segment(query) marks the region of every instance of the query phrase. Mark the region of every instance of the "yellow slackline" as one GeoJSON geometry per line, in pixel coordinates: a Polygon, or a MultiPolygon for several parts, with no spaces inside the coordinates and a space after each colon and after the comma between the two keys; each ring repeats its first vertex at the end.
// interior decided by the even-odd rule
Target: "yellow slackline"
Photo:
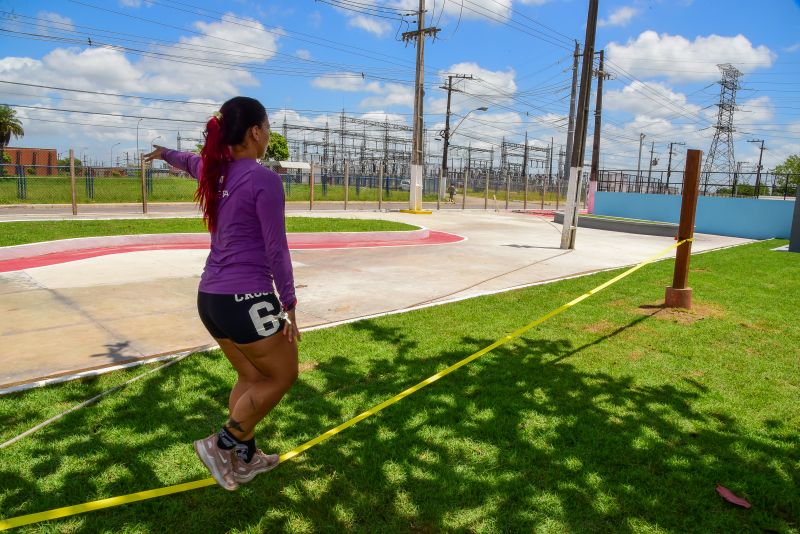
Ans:
{"type": "MultiPolygon", "coordinates": [[[[567,303],[555,309],[505,336],[488,346],[389,399],[280,456],[280,462],[284,462],[298,455],[344,430],[369,417],[462,367],[491,351],[515,339],[536,326],[565,311],[591,296],[615,283],[680,246],[694,240],[690,238],[679,242],[656,254],[608,281],[567,303]]],[[[122,505],[138,501],[146,500],[215,485],[214,478],[200,480],[85,503],[7,519],[0,519],[0,531],[12,528],[122,505]]]]}

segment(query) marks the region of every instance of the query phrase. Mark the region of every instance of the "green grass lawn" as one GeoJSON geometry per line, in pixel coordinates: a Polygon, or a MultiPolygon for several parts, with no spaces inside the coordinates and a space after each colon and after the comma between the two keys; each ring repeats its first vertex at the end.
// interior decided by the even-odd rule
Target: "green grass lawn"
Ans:
{"type": "MultiPolygon", "coordinates": [[[[800,292],[800,255],[769,251],[786,242],[770,241],[695,256],[690,279],[697,307],[692,312],[663,310],[658,306],[672,277],[673,261],[651,265],[499,349],[336,436],[232,494],[214,487],[86,514],[22,530],[53,532],[255,532],[292,531],[425,532],[448,531],[517,532],[797,532],[800,527],[800,323],[796,320],[800,292]],[[752,502],[750,511],[733,507],[714,492],[718,482],[752,502]]],[[[0,456],[0,516],[9,517],[208,477],[192,450],[191,441],[208,435],[226,420],[225,408],[234,373],[218,351],[194,355],[1,451],[0,456]]],[[[302,373],[296,385],[257,431],[263,449],[284,452],[371,407],[614,276],[609,272],[308,333],[301,344],[302,373]]],[[[7,439],[58,412],[145,370],[141,368],[0,398],[0,441],[7,439]]]]}
{"type": "MultiPolygon", "coordinates": [[[[207,231],[201,218],[177,218],[175,219],[131,219],[4,222],[0,224],[0,246],[7,246],[61,239],[80,237],[164,233],[186,233],[207,231]]],[[[287,232],[348,232],[417,230],[416,226],[391,221],[358,219],[302,217],[291,216],[286,218],[287,232]]]]}
{"type": "MultiPolygon", "coordinates": [[[[15,177],[0,178],[0,204],[30,203],[35,204],[71,204],[70,180],[68,176],[37,177],[31,175],[27,180],[27,196],[24,200],[17,198],[17,182],[15,177]]],[[[79,176],[76,180],[77,202],[81,204],[92,203],[132,203],[141,202],[141,178],[115,177],[95,177],[94,182],[94,196],[88,199],[85,178],[79,176]]],[[[153,181],[153,192],[148,194],[148,202],[193,202],[194,194],[196,190],[196,181],[192,178],[168,177],[156,177],[153,181]]],[[[318,201],[343,201],[345,196],[344,185],[328,186],[326,191],[320,184],[315,184],[314,198],[318,201]]],[[[355,184],[351,184],[348,194],[349,200],[378,202],[378,188],[356,188],[355,184]]],[[[307,184],[289,184],[289,188],[284,181],[286,201],[309,201],[309,188],[307,184]]],[[[409,192],[392,189],[387,193],[384,189],[382,196],[384,201],[408,201],[409,192]]],[[[436,194],[425,194],[424,201],[436,201],[436,194]]]]}

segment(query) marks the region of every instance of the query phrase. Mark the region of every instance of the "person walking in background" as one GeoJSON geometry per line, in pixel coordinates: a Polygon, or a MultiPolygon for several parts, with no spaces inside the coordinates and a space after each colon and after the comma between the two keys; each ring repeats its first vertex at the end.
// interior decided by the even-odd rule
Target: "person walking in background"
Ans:
{"type": "Polygon", "coordinates": [[[270,126],[265,107],[255,99],[240,96],[228,100],[206,125],[205,142],[200,155],[170,150],[159,146],[145,156],[147,160],[162,159],[199,180],[196,196],[211,236],[211,249],[200,281],[197,301],[199,317],[239,375],[229,397],[229,419],[216,434],[194,442],[195,451],[218,484],[230,491],[278,465],[280,456],[266,454],[255,445],[255,428],[286,394],[298,376],[298,343],[301,336],[295,320],[296,300],[292,266],[285,229],[285,199],[280,176],[259,163],[266,153],[270,135],[270,126]]]}

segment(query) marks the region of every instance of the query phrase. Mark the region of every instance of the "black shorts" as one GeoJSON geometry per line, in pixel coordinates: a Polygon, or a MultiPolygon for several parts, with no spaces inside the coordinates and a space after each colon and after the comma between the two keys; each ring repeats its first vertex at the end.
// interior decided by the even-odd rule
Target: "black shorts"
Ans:
{"type": "Polygon", "coordinates": [[[251,343],[271,336],[283,331],[285,320],[277,317],[282,311],[281,305],[275,293],[235,294],[215,294],[199,292],[197,304],[200,318],[206,328],[213,337],[219,339],[229,339],[236,343],[241,344],[251,343]]]}

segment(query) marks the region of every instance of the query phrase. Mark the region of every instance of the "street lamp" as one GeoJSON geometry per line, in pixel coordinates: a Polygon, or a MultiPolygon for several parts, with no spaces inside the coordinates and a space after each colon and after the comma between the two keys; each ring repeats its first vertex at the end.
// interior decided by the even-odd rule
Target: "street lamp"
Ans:
{"type": "Polygon", "coordinates": [[[481,107],[471,110],[465,115],[463,117],[456,127],[457,128],[454,128],[452,132],[450,132],[448,137],[452,137],[455,133],[457,130],[470,114],[476,111],[486,112],[489,109],[486,107],[481,107]]]}
{"type": "Polygon", "coordinates": [[[114,167],[113,158],[113,148],[118,145],[122,143],[120,142],[116,142],[118,143],[113,144],[110,150],[110,165],[108,165],[112,168],[114,167]]]}
{"type": "Polygon", "coordinates": [[[162,138],[162,136],[160,135],[151,140],[150,145],[151,150],[153,146],[155,140],[162,138]]]}
{"type": "Polygon", "coordinates": [[[448,156],[449,140],[455,133],[458,128],[471,113],[475,111],[480,111],[484,112],[488,111],[488,107],[479,107],[468,112],[451,132],[449,128],[449,122],[450,116],[448,107],[448,114],[446,117],[446,123],[445,130],[439,133],[443,140],[442,176],[441,178],[439,198],[443,195],[443,187],[447,180],[448,173],[447,158],[448,156]]]}

